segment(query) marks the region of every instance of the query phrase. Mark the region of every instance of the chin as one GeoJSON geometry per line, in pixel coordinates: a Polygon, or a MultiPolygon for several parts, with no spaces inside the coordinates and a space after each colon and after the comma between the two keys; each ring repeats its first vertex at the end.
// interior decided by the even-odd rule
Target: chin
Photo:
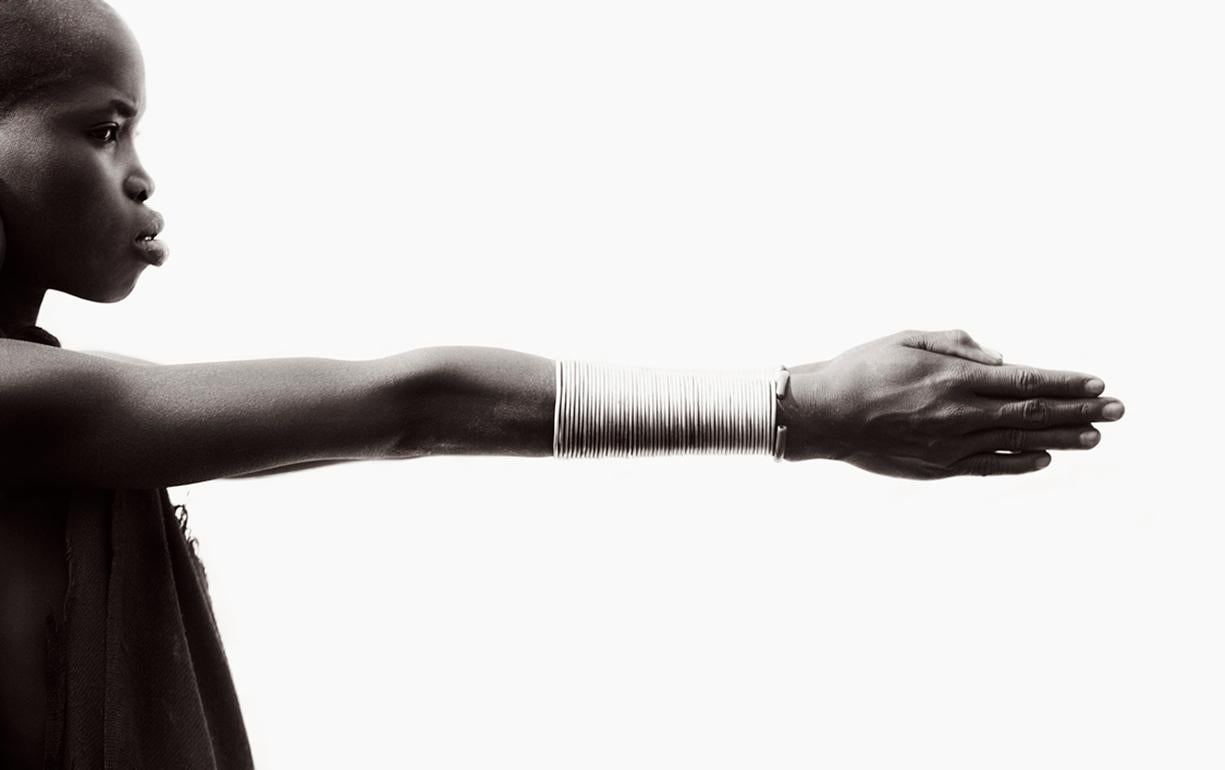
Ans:
{"type": "Polygon", "coordinates": [[[113,284],[105,286],[95,286],[77,287],[58,289],[62,292],[87,301],[108,304],[120,302],[131,294],[135,288],[137,276],[133,276],[130,280],[122,284],[113,284]]]}
{"type": "Polygon", "coordinates": [[[116,303],[128,297],[134,291],[136,284],[136,278],[134,278],[124,286],[118,289],[118,291],[102,301],[107,304],[116,303]]]}

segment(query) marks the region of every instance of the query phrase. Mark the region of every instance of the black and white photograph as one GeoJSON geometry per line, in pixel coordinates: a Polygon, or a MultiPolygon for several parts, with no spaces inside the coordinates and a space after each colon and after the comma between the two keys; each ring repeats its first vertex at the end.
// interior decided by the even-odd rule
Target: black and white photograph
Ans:
{"type": "Polygon", "coordinates": [[[1219,270],[1225,251],[1225,8],[1210,2],[622,2],[405,2],[0,0],[0,770],[307,770],[316,768],[830,770],[1203,770],[1225,768],[1225,513],[1218,499],[1219,270]]]}

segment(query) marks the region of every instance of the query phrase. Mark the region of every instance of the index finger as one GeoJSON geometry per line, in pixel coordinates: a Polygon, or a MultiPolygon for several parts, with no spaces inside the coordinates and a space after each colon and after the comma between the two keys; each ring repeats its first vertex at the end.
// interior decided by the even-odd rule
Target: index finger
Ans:
{"type": "Polygon", "coordinates": [[[1073,397],[1096,396],[1104,392],[1104,384],[1100,378],[1081,372],[1045,369],[1019,364],[1004,364],[994,366],[982,365],[972,366],[969,383],[972,391],[981,395],[1023,397],[1073,397]]]}

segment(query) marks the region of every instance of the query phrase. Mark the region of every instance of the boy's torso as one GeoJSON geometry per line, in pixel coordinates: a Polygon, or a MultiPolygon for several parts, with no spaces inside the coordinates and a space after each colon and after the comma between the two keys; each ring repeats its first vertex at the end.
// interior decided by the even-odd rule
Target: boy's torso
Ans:
{"type": "Polygon", "coordinates": [[[43,747],[48,701],[46,662],[47,616],[62,613],[67,579],[65,544],[66,492],[54,489],[0,489],[0,679],[0,768],[41,767],[44,760],[43,747]]]}

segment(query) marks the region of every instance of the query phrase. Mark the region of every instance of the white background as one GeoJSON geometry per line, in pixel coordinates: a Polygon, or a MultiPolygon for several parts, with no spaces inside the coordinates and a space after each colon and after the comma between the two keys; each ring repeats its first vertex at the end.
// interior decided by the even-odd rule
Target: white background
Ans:
{"type": "Polygon", "coordinates": [[[39,321],[69,348],[110,350],[166,363],[300,356],[365,359],[430,345],[494,345],[543,355],[657,366],[767,366],[820,360],[897,330],[963,328],[1011,362],[1097,373],[1129,410],[1092,452],[1055,452],[1052,467],[1027,476],[904,482],[830,462],[778,465],[763,457],[690,457],[576,462],[500,457],[357,463],[257,479],[214,481],[170,490],[189,509],[259,768],[1219,768],[1225,765],[1225,558],[1219,475],[1218,262],[1224,254],[1223,19],[1216,3],[732,2],[167,2],[116,0],[146,52],[149,100],[140,140],[174,252],[120,304],[92,304],[52,292],[39,321]]]}

